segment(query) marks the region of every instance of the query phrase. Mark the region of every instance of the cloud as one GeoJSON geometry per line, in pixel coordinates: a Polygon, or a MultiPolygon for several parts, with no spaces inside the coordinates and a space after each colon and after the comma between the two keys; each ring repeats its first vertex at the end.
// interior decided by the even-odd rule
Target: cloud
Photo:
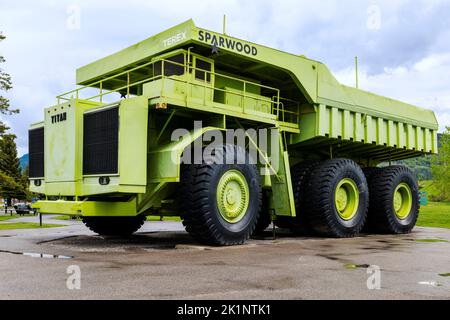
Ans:
{"type": "Polygon", "coordinates": [[[114,1],[61,0],[21,1],[3,0],[0,14],[1,28],[8,38],[0,44],[0,52],[8,60],[2,67],[12,75],[14,88],[8,95],[13,105],[21,108],[21,114],[7,118],[13,132],[18,135],[19,153],[27,150],[27,129],[30,123],[43,119],[42,109],[56,102],[55,95],[75,88],[75,69],[81,66],[128,46],[190,18],[203,28],[222,31],[222,15],[227,13],[227,34],[297,54],[302,54],[325,63],[344,81],[349,77],[349,83],[353,83],[352,69],[354,56],[359,55],[362,70],[361,87],[383,94],[434,109],[438,114],[441,124],[449,124],[450,99],[446,90],[450,85],[450,62],[448,56],[450,52],[450,2],[442,0],[374,0],[370,1],[346,0],[300,1],[296,0],[275,2],[266,0],[241,1],[237,0],[221,1],[156,1],[140,0],[114,1]],[[72,6],[80,8],[79,30],[66,27],[73,14],[72,6]]]}

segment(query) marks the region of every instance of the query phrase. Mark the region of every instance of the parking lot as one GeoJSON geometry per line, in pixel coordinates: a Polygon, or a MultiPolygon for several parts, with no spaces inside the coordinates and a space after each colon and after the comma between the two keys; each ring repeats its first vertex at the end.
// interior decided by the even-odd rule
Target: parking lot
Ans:
{"type": "MultiPolygon", "coordinates": [[[[416,228],[412,234],[399,236],[367,235],[352,239],[295,238],[282,230],[277,230],[277,238],[273,239],[271,231],[267,230],[264,237],[250,240],[246,245],[234,247],[205,247],[195,242],[178,222],[146,222],[144,226],[136,235],[129,239],[105,238],[93,234],[79,221],[54,220],[52,216],[43,218],[45,223],[68,224],[64,227],[42,229],[0,230],[0,299],[7,299],[179,299],[420,299],[450,299],[450,229],[416,228]],[[69,289],[67,283],[73,269],[73,265],[80,270],[80,289],[75,288],[69,289]],[[379,276],[379,289],[373,286],[375,273],[379,276]]],[[[18,220],[36,222],[38,218],[30,216],[18,220]]]]}

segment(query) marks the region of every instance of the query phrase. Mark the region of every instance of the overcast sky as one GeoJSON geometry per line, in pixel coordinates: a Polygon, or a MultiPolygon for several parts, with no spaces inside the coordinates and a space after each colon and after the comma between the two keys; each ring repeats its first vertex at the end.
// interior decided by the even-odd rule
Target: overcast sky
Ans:
{"type": "Polygon", "coordinates": [[[233,36],[293,53],[302,54],[325,63],[342,83],[354,85],[354,56],[358,55],[360,63],[360,88],[432,109],[436,112],[441,130],[450,125],[450,1],[426,0],[353,1],[349,0],[291,1],[232,0],[228,1],[154,1],[150,0],[102,1],[23,0],[19,1],[0,0],[0,29],[8,38],[0,44],[0,53],[8,61],[0,66],[12,75],[14,89],[5,95],[10,99],[13,107],[21,108],[21,114],[9,117],[1,116],[9,125],[18,138],[19,155],[27,152],[27,129],[30,123],[43,120],[43,108],[56,103],[55,95],[75,88],[75,70],[79,67],[137,42],[186,20],[192,17],[198,26],[216,31],[222,31],[222,15],[227,14],[227,33],[233,36]]]}

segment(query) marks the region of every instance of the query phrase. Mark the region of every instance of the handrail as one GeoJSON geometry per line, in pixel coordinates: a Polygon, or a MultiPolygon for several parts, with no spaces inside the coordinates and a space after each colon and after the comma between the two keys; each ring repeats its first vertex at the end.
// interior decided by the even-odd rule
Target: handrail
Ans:
{"type": "MultiPolygon", "coordinates": [[[[195,78],[195,71],[200,71],[204,73],[203,80],[204,84],[195,83],[195,85],[218,91],[227,92],[227,90],[219,88],[213,86],[211,81],[207,81],[209,75],[210,80],[214,77],[220,77],[240,82],[243,87],[242,93],[237,93],[233,92],[233,94],[240,96],[242,100],[242,109],[245,114],[245,101],[247,97],[259,101],[266,101],[257,98],[247,92],[247,89],[249,85],[272,91],[277,94],[272,96],[271,101],[271,114],[276,115],[276,119],[280,120],[280,110],[283,122],[285,118],[285,113],[297,117],[296,123],[299,117],[299,113],[291,110],[287,110],[283,101],[288,105],[295,104],[299,110],[299,102],[286,98],[280,97],[280,89],[254,82],[200,68],[194,67],[186,63],[180,63],[165,59],[157,59],[147,62],[141,65],[97,81],[85,85],[57,96],[59,105],[61,99],[66,101],[71,99],[75,93],[77,100],[80,96],[80,92],[86,89],[99,89],[99,94],[83,99],[86,100],[93,100],[98,98],[102,104],[104,97],[112,93],[118,93],[125,94],[122,91],[126,90],[126,97],[130,98],[130,88],[149,82],[161,79],[163,80],[167,77],[171,77],[170,79],[192,85],[191,80],[186,81],[175,77],[165,75],[165,65],[169,64],[177,66],[183,67],[184,72],[194,73],[195,78]],[[151,75],[135,82],[131,82],[131,72],[150,66],[154,67],[151,75]],[[126,75],[126,84],[120,87],[113,89],[104,89],[104,83],[114,79],[126,75]],[[155,63],[161,63],[160,69],[159,74],[155,75],[155,63]],[[66,96],[71,95],[71,97],[66,96]]],[[[164,88],[163,86],[161,96],[164,96],[164,88]]],[[[206,99],[206,90],[204,90],[204,99],[206,99]]]]}
{"type": "Polygon", "coordinates": [[[112,75],[104,79],[96,81],[87,85],[85,85],[81,87],[67,92],[59,95],[58,94],[57,98],[62,98],[62,97],[72,93],[77,92],[86,88],[91,88],[100,83],[116,78],[120,76],[128,73],[145,67],[156,62],[157,61],[151,61],[141,65],[128,70],[126,70],[117,74],[112,75]]]}
{"type": "MultiPolygon", "coordinates": [[[[241,82],[261,87],[266,89],[273,90],[278,92],[279,89],[254,82],[234,77],[219,73],[216,73],[205,69],[199,68],[195,68],[186,64],[179,63],[165,59],[156,59],[158,60],[151,61],[144,64],[108,77],[104,79],[93,82],[76,89],[66,92],[57,96],[58,98],[69,99],[63,97],[69,94],[78,92],[84,89],[92,88],[105,82],[113,79],[118,77],[122,75],[127,75],[134,71],[138,70],[147,66],[155,64],[158,62],[163,62],[179,66],[181,66],[190,70],[196,71],[196,70],[208,73],[214,75],[234,80],[237,80],[241,82]]],[[[126,87],[120,87],[119,89],[109,90],[115,92],[116,92],[125,88],[126,87]]],[[[153,76],[145,79],[150,81],[153,76]]],[[[130,86],[134,86],[137,84],[135,83],[130,84],[130,86]]],[[[139,82],[142,83],[142,81],[139,82]]]]}

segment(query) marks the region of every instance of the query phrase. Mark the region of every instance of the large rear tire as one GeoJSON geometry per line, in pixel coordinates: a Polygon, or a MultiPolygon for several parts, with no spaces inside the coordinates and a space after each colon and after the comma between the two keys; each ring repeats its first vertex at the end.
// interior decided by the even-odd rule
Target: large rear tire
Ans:
{"type": "MultiPolygon", "coordinates": [[[[383,169],[379,167],[364,167],[362,169],[366,178],[367,184],[369,186],[373,176],[380,172],[383,169]]],[[[369,218],[367,218],[367,220],[362,230],[360,231],[363,233],[371,233],[370,227],[368,222],[369,218]]],[[[369,209],[368,214],[369,216],[370,208],[370,200],[369,202],[369,209]]],[[[369,199],[371,194],[370,193],[370,188],[369,191],[369,199]]]]}
{"type": "Polygon", "coordinates": [[[83,217],[82,220],[85,225],[92,231],[100,235],[109,236],[128,236],[132,234],[141,228],[145,221],[145,217],[141,216],[135,216],[133,217],[83,217]]]}
{"type": "Polygon", "coordinates": [[[262,196],[260,176],[256,165],[250,164],[247,152],[241,148],[231,145],[225,145],[211,155],[212,159],[205,159],[203,164],[186,165],[182,167],[181,180],[178,201],[179,212],[187,232],[200,242],[210,245],[220,245],[225,246],[242,244],[252,235],[255,230],[261,208],[261,200],[262,196]],[[234,158],[234,164],[222,164],[221,159],[226,159],[231,153],[234,158]]]}
{"type": "Polygon", "coordinates": [[[418,183],[411,170],[404,166],[392,166],[390,167],[382,168],[369,179],[369,183],[370,201],[368,217],[368,227],[371,232],[389,234],[402,234],[411,232],[415,225],[418,218],[420,208],[418,183]]]}
{"type": "Polygon", "coordinates": [[[354,161],[347,159],[334,159],[324,161],[313,168],[308,182],[305,188],[305,203],[308,222],[310,226],[318,235],[339,238],[352,237],[360,233],[366,221],[369,199],[367,183],[364,174],[361,169],[354,161]]]}
{"type": "Polygon", "coordinates": [[[371,181],[372,177],[380,172],[380,171],[384,169],[380,167],[366,167],[362,169],[364,173],[368,184],[369,184],[369,181],[371,181]]]}

